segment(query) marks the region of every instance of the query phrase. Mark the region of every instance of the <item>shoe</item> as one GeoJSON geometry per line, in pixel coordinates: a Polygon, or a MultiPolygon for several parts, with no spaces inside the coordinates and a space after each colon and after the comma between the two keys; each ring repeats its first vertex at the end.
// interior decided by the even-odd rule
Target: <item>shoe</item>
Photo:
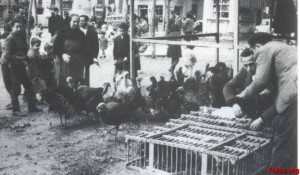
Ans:
{"type": "Polygon", "coordinates": [[[11,103],[5,106],[6,111],[7,110],[12,110],[12,106],[11,103]]]}
{"type": "Polygon", "coordinates": [[[19,111],[13,111],[13,116],[23,117],[27,116],[27,113],[26,113],[19,111]]]}
{"type": "Polygon", "coordinates": [[[35,107],[33,108],[28,109],[29,112],[42,112],[43,110],[35,107]]]}

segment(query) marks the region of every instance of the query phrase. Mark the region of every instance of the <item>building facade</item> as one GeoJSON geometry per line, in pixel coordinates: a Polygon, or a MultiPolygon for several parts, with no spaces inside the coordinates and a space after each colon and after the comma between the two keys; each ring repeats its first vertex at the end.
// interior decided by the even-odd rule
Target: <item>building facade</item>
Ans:
{"type": "MultiPolygon", "coordinates": [[[[256,25],[260,23],[263,17],[267,17],[270,15],[268,9],[269,9],[269,5],[267,0],[239,0],[239,33],[251,33],[255,32],[256,25]]],[[[235,30],[233,28],[235,23],[234,16],[235,16],[234,3],[236,3],[236,0],[220,0],[220,20],[219,25],[220,33],[231,33],[235,30]]],[[[217,0],[204,0],[204,5],[203,28],[203,33],[211,33],[216,32],[216,4],[217,0]]]]}

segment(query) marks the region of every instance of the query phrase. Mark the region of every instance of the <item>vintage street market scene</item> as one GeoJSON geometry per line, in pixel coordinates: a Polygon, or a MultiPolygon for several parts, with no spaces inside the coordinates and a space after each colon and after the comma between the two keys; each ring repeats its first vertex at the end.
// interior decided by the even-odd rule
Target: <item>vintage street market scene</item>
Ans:
{"type": "Polygon", "coordinates": [[[298,163],[297,105],[298,87],[297,51],[298,45],[298,0],[0,0],[0,172],[4,175],[200,175],[256,175],[279,174],[299,174],[298,163]]]}

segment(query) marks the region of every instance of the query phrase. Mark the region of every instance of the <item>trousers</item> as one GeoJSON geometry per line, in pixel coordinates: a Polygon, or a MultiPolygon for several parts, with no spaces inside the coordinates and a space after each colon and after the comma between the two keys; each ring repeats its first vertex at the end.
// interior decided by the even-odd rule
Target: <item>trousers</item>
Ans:
{"type": "Polygon", "coordinates": [[[20,94],[21,86],[22,84],[26,92],[26,96],[28,101],[28,109],[33,108],[35,108],[36,99],[32,82],[30,80],[28,75],[27,74],[25,65],[21,63],[11,63],[10,66],[11,73],[11,77],[12,83],[11,90],[10,95],[11,93],[12,110],[15,111],[19,111],[20,109],[19,100],[18,102],[18,97],[20,94]]]}

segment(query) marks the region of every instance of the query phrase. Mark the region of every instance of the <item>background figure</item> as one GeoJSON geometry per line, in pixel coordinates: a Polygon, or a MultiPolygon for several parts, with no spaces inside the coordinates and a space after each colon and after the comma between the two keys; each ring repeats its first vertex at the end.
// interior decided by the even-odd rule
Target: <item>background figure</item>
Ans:
{"type": "Polygon", "coordinates": [[[99,51],[99,48],[98,35],[94,27],[93,26],[89,26],[88,23],[89,19],[88,16],[82,15],[80,17],[80,30],[84,33],[85,37],[85,41],[84,45],[86,46],[86,53],[85,57],[86,57],[84,68],[85,68],[84,72],[85,72],[84,78],[85,77],[86,84],[89,86],[90,82],[90,64],[91,66],[94,62],[94,59],[97,59],[99,51]]]}
{"type": "Polygon", "coordinates": [[[114,43],[113,54],[115,62],[115,73],[120,72],[121,72],[124,70],[129,71],[129,67],[130,49],[130,44],[128,32],[128,26],[127,24],[123,22],[118,27],[118,29],[120,33],[120,35],[115,38],[114,43]]]}
{"type": "MultiPolygon", "coordinates": [[[[167,56],[168,57],[172,59],[171,64],[171,66],[169,70],[173,75],[174,71],[174,70],[179,61],[179,58],[182,57],[181,48],[181,46],[173,45],[168,45],[167,56]]],[[[174,23],[171,27],[171,28],[170,32],[168,36],[179,36],[180,34],[180,29],[179,25],[175,24],[174,23]]]]}
{"type": "Polygon", "coordinates": [[[49,19],[48,23],[48,27],[49,33],[51,33],[52,38],[56,33],[57,32],[63,29],[64,25],[64,21],[62,17],[58,14],[59,12],[58,8],[54,8],[54,13],[52,13],[52,15],[49,19]]]}
{"type": "Polygon", "coordinates": [[[85,65],[87,60],[86,56],[87,52],[85,41],[85,35],[79,28],[79,17],[80,16],[76,15],[71,16],[70,27],[68,27],[59,32],[58,33],[56,38],[54,42],[54,53],[58,56],[58,60],[59,64],[55,63],[55,77],[58,85],[67,86],[66,79],[68,77],[72,77],[75,79],[79,79],[83,77],[84,64],[85,65]]]}
{"type": "Polygon", "coordinates": [[[99,42],[100,48],[102,52],[100,56],[100,58],[106,58],[105,50],[107,49],[108,45],[108,40],[105,36],[105,32],[101,31],[100,34],[99,42]]]}
{"type": "MultiPolygon", "coordinates": [[[[194,23],[193,16],[191,12],[187,12],[185,21],[184,21],[182,29],[185,35],[189,35],[193,34],[193,29],[194,23]]],[[[186,41],[190,41],[194,38],[192,37],[186,37],[185,39],[186,41]]]]}

